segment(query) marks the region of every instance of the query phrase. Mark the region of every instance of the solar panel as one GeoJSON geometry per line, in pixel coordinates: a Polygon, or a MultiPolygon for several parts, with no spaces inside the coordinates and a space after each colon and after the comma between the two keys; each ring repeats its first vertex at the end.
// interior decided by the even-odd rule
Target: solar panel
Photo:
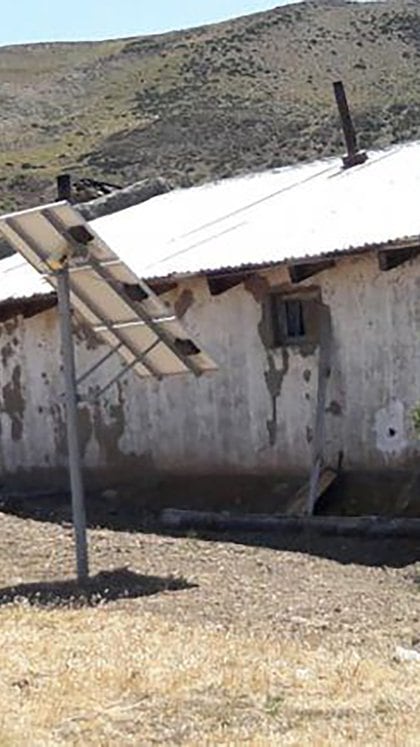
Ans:
{"type": "MultiPolygon", "coordinates": [[[[12,247],[18,252],[55,287],[57,280],[54,274],[67,262],[71,301],[73,306],[93,329],[98,336],[124,359],[126,365],[142,377],[162,377],[184,373],[189,371],[197,375],[218,369],[213,361],[189,335],[177,318],[149,287],[113,251],[94,231],[75,208],[67,202],[58,202],[53,204],[0,217],[0,232],[12,247]]],[[[139,251],[143,250],[139,236],[139,251]]]]}

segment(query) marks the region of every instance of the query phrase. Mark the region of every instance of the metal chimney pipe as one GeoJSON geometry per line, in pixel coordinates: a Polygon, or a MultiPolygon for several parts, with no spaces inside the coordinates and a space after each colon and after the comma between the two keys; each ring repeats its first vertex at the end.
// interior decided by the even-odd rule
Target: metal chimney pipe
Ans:
{"type": "Polygon", "coordinates": [[[56,185],[57,183],[57,198],[59,201],[64,200],[71,201],[72,192],[71,179],[71,175],[67,173],[64,173],[57,176],[56,185]]]}
{"type": "Polygon", "coordinates": [[[335,81],[333,85],[335,97],[341,120],[342,127],[347,149],[347,154],[342,158],[344,168],[349,168],[355,165],[364,163],[368,157],[365,151],[358,151],[357,138],[350,112],[344,87],[342,81],[335,81]]]}

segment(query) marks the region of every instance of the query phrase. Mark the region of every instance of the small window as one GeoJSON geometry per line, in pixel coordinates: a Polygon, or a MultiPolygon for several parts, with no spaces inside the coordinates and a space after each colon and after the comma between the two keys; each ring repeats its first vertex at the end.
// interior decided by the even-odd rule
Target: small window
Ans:
{"type": "Polygon", "coordinates": [[[269,323],[270,321],[272,347],[280,347],[286,345],[297,345],[306,342],[313,333],[311,321],[314,311],[314,297],[299,297],[282,293],[272,293],[269,297],[269,323]]]}
{"type": "Polygon", "coordinates": [[[286,322],[286,333],[288,338],[300,338],[305,336],[305,329],[303,311],[302,300],[294,300],[284,301],[286,322]]]}

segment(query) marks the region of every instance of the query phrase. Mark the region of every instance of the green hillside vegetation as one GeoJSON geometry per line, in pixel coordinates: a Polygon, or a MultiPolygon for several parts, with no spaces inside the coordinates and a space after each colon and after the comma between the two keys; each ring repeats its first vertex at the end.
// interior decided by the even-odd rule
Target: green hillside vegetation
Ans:
{"type": "Polygon", "coordinates": [[[0,160],[0,210],[7,210],[35,204],[54,197],[54,176],[67,169],[77,177],[87,176],[123,185],[148,176],[164,176],[174,185],[185,185],[342,152],[343,146],[332,90],[333,80],[344,80],[363,148],[378,147],[420,137],[420,7],[415,2],[354,3],[324,2],[292,5],[210,26],[150,37],[92,43],[41,44],[0,48],[1,147],[0,160]]]}

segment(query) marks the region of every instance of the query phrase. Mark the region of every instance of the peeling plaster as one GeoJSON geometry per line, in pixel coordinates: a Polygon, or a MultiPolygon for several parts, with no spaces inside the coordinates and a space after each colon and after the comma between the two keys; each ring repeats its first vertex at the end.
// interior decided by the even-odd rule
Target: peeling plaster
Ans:
{"type": "Polygon", "coordinates": [[[335,416],[341,416],[343,411],[342,406],[338,401],[334,400],[332,400],[326,409],[326,412],[330,413],[335,416]]]}
{"type": "MultiPolygon", "coordinates": [[[[53,427],[54,437],[57,453],[62,457],[67,455],[67,432],[65,410],[64,406],[57,404],[51,406],[50,411],[53,421],[53,427]]],[[[93,427],[89,408],[87,405],[78,408],[79,435],[80,437],[80,447],[82,455],[84,457],[93,432],[93,427]]]]}
{"type": "Polygon", "coordinates": [[[84,343],[88,351],[95,350],[102,346],[103,344],[95,332],[86,324],[82,321],[78,321],[78,322],[74,327],[74,336],[79,342],[84,343]]]}
{"type": "Polygon", "coordinates": [[[84,456],[88,447],[91,438],[93,433],[93,426],[89,407],[86,405],[82,407],[79,407],[78,412],[79,429],[80,439],[80,447],[82,455],[84,456]]]}
{"type": "Polygon", "coordinates": [[[14,331],[18,328],[19,324],[19,319],[18,317],[14,317],[4,323],[4,330],[6,334],[8,337],[12,335],[14,331]]]}
{"type": "Polygon", "coordinates": [[[376,412],[374,422],[374,429],[376,436],[376,448],[383,454],[390,456],[398,456],[408,447],[408,441],[405,434],[404,417],[404,413],[405,409],[403,404],[400,400],[393,399],[387,405],[376,412]]]}
{"type": "Polygon", "coordinates": [[[101,407],[99,403],[95,405],[94,416],[94,434],[99,446],[102,456],[103,454],[105,464],[111,464],[116,462],[116,457],[120,452],[118,443],[124,432],[125,428],[124,403],[123,390],[120,382],[118,382],[118,400],[117,404],[109,405],[108,410],[111,419],[110,422],[106,422],[101,411],[101,407]]]}
{"type": "Polygon", "coordinates": [[[53,404],[50,409],[51,414],[53,421],[53,427],[54,439],[57,453],[61,456],[66,456],[67,452],[67,445],[66,424],[64,412],[64,408],[58,404],[53,404]]]}
{"type": "MultiPolygon", "coordinates": [[[[123,387],[124,413],[115,388],[98,410],[87,402],[80,402],[81,427],[86,469],[102,479],[133,480],[142,473],[145,450],[154,448],[146,459],[148,469],[165,470],[184,465],[211,472],[240,469],[261,470],[306,469],[310,454],[311,418],[316,402],[317,359],[304,357],[298,345],[290,346],[287,373],[286,351],[271,348],[266,298],[272,290],[293,290],[284,273],[278,270],[250,278],[233,292],[210,299],[205,278],[189,279],[183,290],[190,289],[195,300],[186,317],[214,347],[214,356],[220,370],[208,380],[177,379],[166,386],[150,381],[140,382],[132,375],[123,387]],[[225,430],[221,440],[213,407],[230,408],[223,420],[225,430]],[[184,439],[180,424],[186,416],[186,403],[192,432],[184,439]],[[144,431],[142,424],[153,421],[153,448],[150,433],[144,431]],[[139,407],[128,406],[140,396],[144,399],[139,407]],[[261,320],[261,311],[267,318],[267,330],[261,320]],[[246,428],[252,418],[252,429],[246,428]]],[[[364,275],[344,258],[332,281],[328,272],[319,276],[323,299],[332,309],[334,325],[332,378],[326,402],[326,454],[329,461],[340,445],[345,450],[349,468],[401,467],[419,454],[418,442],[412,440],[409,410],[418,397],[418,378],[410,365],[416,356],[415,328],[420,315],[413,273],[408,267],[393,270],[403,278],[397,304],[393,277],[379,272],[373,255],[364,275]],[[371,332],[366,319],[375,321],[371,332]]],[[[58,317],[55,308],[28,323],[20,316],[18,328],[7,337],[4,322],[0,326],[0,354],[5,343],[19,341],[12,359],[6,347],[7,369],[3,369],[3,385],[10,381],[16,362],[22,364],[22,392],[26,402],[21,441],[12,441],[11,422],[1,401],[3,436],[0,452],[0,466],[5,474],[48,475],[48,479],[66,480],[66,426],[63,406],[51,415],[51,404],[65,405],[57,396],[61,390],[58,317]],[[26,373],[19,356],[28,360],[28,385],[26,373]]],[[[84,342],[77,346],[81,371],[89,366],[91,355],[84,342]]],[[[181,290],[170,294],[182,306],[190,300],[181,290]]],[[[311,318],[311,333],[315,326],[315,317],[311,318]]]]}
{"type": "Polygon", "coordinates": [[[288,371],[289,365],[289,352],[287,348],[281,348],[282,365],[281,370],[277,368],[274,354],[270,348],[270,336],[266,316],[265,300],[270,290],[270,285],[267,279],[258,275],[252,275],[244,281],[244,286],[247,292],[251,294],[257,304],[261,305],[261,320],[258,326],[258,332],[266,353],[268,366],[268,370],[264,372],[264,377],[271,401],[271,416],[266,422],[269,438],[269,445],[274,447],[277,441],[278,425],[278,399],[280,395],[284,379],[288,371]]]}
{"type": "Polygon", "coordinates": [[[11,342],[9,340],[1,349],[1,355],[3,367],[7,366],[8,362],[12,357],[14,353],[13,347],[11,342]]]}
{"type": "Polygon", "coordinates": [[[289,365],[289,352],[287,348],[281,349],[282,361],[282,367],[280,370],[276,368],[274,357],[270,352],[267,352],[268,370],[264,374],[266,383],[271,399],[271,408],[272,406],[271,418],[266,423],[269,436],[269,442],[271,446],[275,445],[277,440],[278,422],[278,412],[277,407],[278,399],[280,395],[284,379],[288,371],[289,365]]]}
{"type": "Polygon", "coordinates": [[[9,416],[11,420],[11,434],[13,442],[21,440],[23,432],[23,422],[25,407],[25,400],[22,393],[21,376],[21,369],[20,365],[16,365],[13,370],[11,381],[2,388],[3,400],[3,407],[5,414],[9,416]]]}

